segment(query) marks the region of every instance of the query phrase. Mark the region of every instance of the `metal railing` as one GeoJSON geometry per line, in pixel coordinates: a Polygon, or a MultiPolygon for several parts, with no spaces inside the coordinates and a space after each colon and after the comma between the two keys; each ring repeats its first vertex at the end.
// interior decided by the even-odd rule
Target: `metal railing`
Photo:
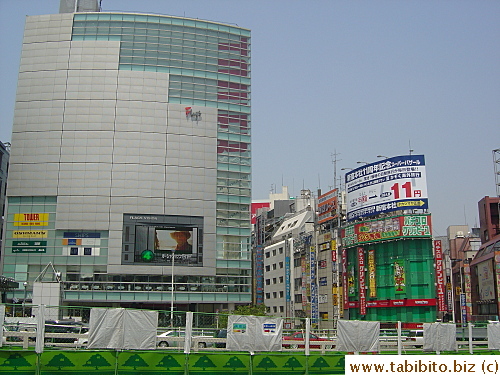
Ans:
{"type": "MultiPolygon", "coordinates": [[[[48,306],[46,307],[44,343],[44,347],[55,347],[79,349],[85,349],[88,342],[88,326],[91,307],[48,306]]],[[[336,352],[337,334],[336,329],[315,329],[314,325],[310,326],[310,319],[293,318],[295,322],[300,322],[295,329],[288,328],[283,330],[282,350],[293,352],[313,351],[323,353],[336,352]],[[304,338],[306,331],[311,333],[308,348],[304,338]]],[[[191,347],[193,351],[225,351],[227,339],[218,333],[227,328],[223,323],[227,321],[228,314],[201,313],[193,313],[192,326],[191,347]]],[[[398,330],[396,323],[382,323],[379,337],[380,351],[393,353],[424,352],[423,330],[403,329],[398,330]]],[[[14,310],[11,304],[6,310],[7,312],[3,323],[2,342],[4,346],[19,346],[25,349],[36,346],[36,318],[31,316],[11,316],[14,310]]],[[[186,312],[175,312],[172,322],[170,311],[159,311],[157,339],[156,337],[157,348],[163,350],[184,350],[186,328],[186,312]]],[[[479,323],[475,325],[469,324],[466,328],[457,323],[456,330],[457,346],[459,351],[467,351],[471,354],[488,349],[488,341],[486,324],[479,323]]],[[[36,314],[38,306],[24,306],[25,315],[36,314]]]]}

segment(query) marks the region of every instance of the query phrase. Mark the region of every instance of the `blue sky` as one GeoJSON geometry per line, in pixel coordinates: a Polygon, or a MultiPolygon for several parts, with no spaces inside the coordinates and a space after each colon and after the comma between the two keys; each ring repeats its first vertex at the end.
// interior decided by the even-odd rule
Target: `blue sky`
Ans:
{"type": "MultiPolygon", "coordinates": [[[[435,235],[445,235],[448,225],[478,225],[477,202],[486,195],[496,196],[492,150],[500,147],[500,1],[463,1],[419,1],[251,0],[209,0],[157,1],[102,0],[103,11],[132,11],[183,16],[236,24],[252,30],[252,113],[253,199],[265,199],[273,188],[278,193],[284,184],[293,195],[298,195],[302,188],[327,191],[333,184],[334,167],[332,154],[337,153],[337,177],[344,173],[340,168],[356,168],[359,161],[372,162],[377,160],[377,155],[392,156],[408,154],[410,148],[426,157],[429,204],[433,217],[435,235]]],[[[58,13],[59,0],[0,0],[0,96],[0,141],[10,141],[17,78],[25,15],[58,13]]]]}

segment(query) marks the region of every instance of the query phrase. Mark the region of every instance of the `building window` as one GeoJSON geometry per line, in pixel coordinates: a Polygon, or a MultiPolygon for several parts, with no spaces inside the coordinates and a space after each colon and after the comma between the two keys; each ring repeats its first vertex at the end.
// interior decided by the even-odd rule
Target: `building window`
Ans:
{"type": "Polygon", "coordinates": [[[279,267],[281,270],[284,266],[283,262],[279,262],[279,267]]]}
{"type": "Polygon", "coordinates": [[[295,303],[302,303],[302,295],[300,294],[295,294],[295,295],[294,299],[295,303]]]}
{"type": "Polygon", "coordinates": [[[277,298],[277,292],[273,292],[273,298],[277,298]]]}
{"type": "Polygon", "coordinates": [[[71,247],[70,250],[70,255],[78,255],[78,247],[71,247]]]}
{"type": "Polygon", "coordinates": [[[277,278],[273,278],[273,284],[276,284],[277,282],[277,278]]]}
{"type": "Polygon", "coordinates": [[[266,299],[270,299],[270,293],[266,293],[265,295],[266,299]]]}
{"type": "Polygon", "coordinates": [[[266,252],[265,254],[266,258],[269,258],[270,256],[270,252],[266,252]]]}
{"type": "Polygon", "coordinates": [[[283,254],[283,249],[281,246],[279,249],[279,254],[283,254]]]}
{"type": "Polygon", "coordinates": [[[270,265],[266,265],[265,268],[266,272],[269,272],[270,270],[270,265]]]}
{"type": "Polygon", "coordinates": [[[276,270],[277,269],[277,265],[275,264],[272,265],[273,270],[276,270]]]}
{"type": "Polygon", "coordinates": [[[266,285],[270,285],[270,279],[266,279],[266,285]]]}
{"type": "Polygon", "coordinates": [[[284,282],[284,277],[282,276],[279,277],[279,282],[282,283],[284,282]]]}
{"type": "Polygon", "coordinates": [[[279,297],[282,298],[284,297],[284,292],[282,291],[279,292],[279,297]]]}
{"type": "Polygon", "coordinates": [[[280,306],[279,309],[281,314],[282,313],[284,312],[284,306],[280,306]]]}
{"type": "Polygon", "coordinates": [[[273,312],[276,313],[277,311],[277,306],[273,306],[273,312]]]}
{"type": "Polygon", "coordinates": [[[275,256],[276,256],[276,249],[273,249],[272,251],[272,255],[275,256]]]}
{"type": "Polygon", "coordinates": [[[92,255],[92,248],[84,248],[84,255],[92,255]]]}

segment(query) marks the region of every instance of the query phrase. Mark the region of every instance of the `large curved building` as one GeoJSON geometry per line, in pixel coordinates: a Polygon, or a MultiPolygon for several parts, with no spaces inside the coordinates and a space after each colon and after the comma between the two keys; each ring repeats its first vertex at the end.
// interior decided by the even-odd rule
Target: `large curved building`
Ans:
{"type": "MultiPolygon", "coordinates": [[[[95,9],[66,9],[68,1],[62,1],[60,14],[27,17],[21,59],[13,129],[7,197],[6,231],[3,252],[3,275],[27,283],[29,297],[33,283],[50,263],[59,272],[64,286],[62,303],[98,306],[138,306],[169,309],[173,295],[176,309],[209,312],[251,302],[250,207],[251,170],[250,127],[250,31],[241,27],[196,19],[158,15],[102,12],[94,1],[95,9]]],[[[19,290],[7,298],[23,298],[24,290],[19,290]]]]}

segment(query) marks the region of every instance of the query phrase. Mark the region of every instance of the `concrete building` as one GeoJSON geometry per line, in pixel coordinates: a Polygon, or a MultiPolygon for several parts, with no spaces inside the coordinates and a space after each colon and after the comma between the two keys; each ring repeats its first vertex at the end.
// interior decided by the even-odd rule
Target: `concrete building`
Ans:
{"type": "Polygon", "coordinates": [[[468,226],[460,225],[456,225],[447,227],[449,250],[449,263],[451,274],[449,289],[449,293],[447,293],[449,315],[450,321],[463,323],[472,321],[472,307],[475,294],[471,287],[471,272],[470,265],[481,245],[478,228],[473,228],[469,230],[468,226]]]}
{"type": "MultiPolygon", "coordinates": [[[[3,228],[4,228],[5,199],[6,193],[8,172],[9,160],[10,153],[9,152],[10,147],[10,143],[3,144],[5,143],[0,142],[0,248],[1,248],[3,228]]],[[[0,257],[1,259],[1,252],[0,257]]]]}
{"type": "MultiPolygon", "coordinates": [[[[254,231],[255,253],[255,271],[256,285],[261,287],[256,289],[256,303],[264,303],[271,315],[292,318],[300,318],[311,317],[313,309],[316,314],[315,322],[319,320],[318,309],[318,283],[316,271],[316,259],[311,259],[310,252],[316,253],[315,224],[315,215],[316,199],[309,190],[302,190],[299,197],[290,198],[287,188],[283,187],[282,193],[272,193],[269,198],[271,207],[258,211],[254,231]]],[[[286,324],[293,324],[300,325],[300,321],[294,322],[287,320],[286,324]]]]}
{"type": "Polygon", "coordinates": [[[491,240],[500,235],[500,197],[492,197],[486,196],[478,202],[478,204],[480,227],[481,241],[485,243],[491,240]]]}
{"type": "MultiPolygon", "coordinates": [[[[60,14],[26,17],[13,128],[11,163],[7,193],[7,218],[2,269],[4,275],[27,283],[30,297],[33,282],[49,263],[60,273],[63,305],[140,306],[145,308],[170,309],[173,300],[176,310],[213,311],[251,302],[250,193],[251,184],[250,125],[250,31],[240,27],[197,19],[149,14],[102,12],[96,1],[61,1],[60,14]]],[[[23,290],[19,290],[6,298],[22,298],[23,290]]]]}

